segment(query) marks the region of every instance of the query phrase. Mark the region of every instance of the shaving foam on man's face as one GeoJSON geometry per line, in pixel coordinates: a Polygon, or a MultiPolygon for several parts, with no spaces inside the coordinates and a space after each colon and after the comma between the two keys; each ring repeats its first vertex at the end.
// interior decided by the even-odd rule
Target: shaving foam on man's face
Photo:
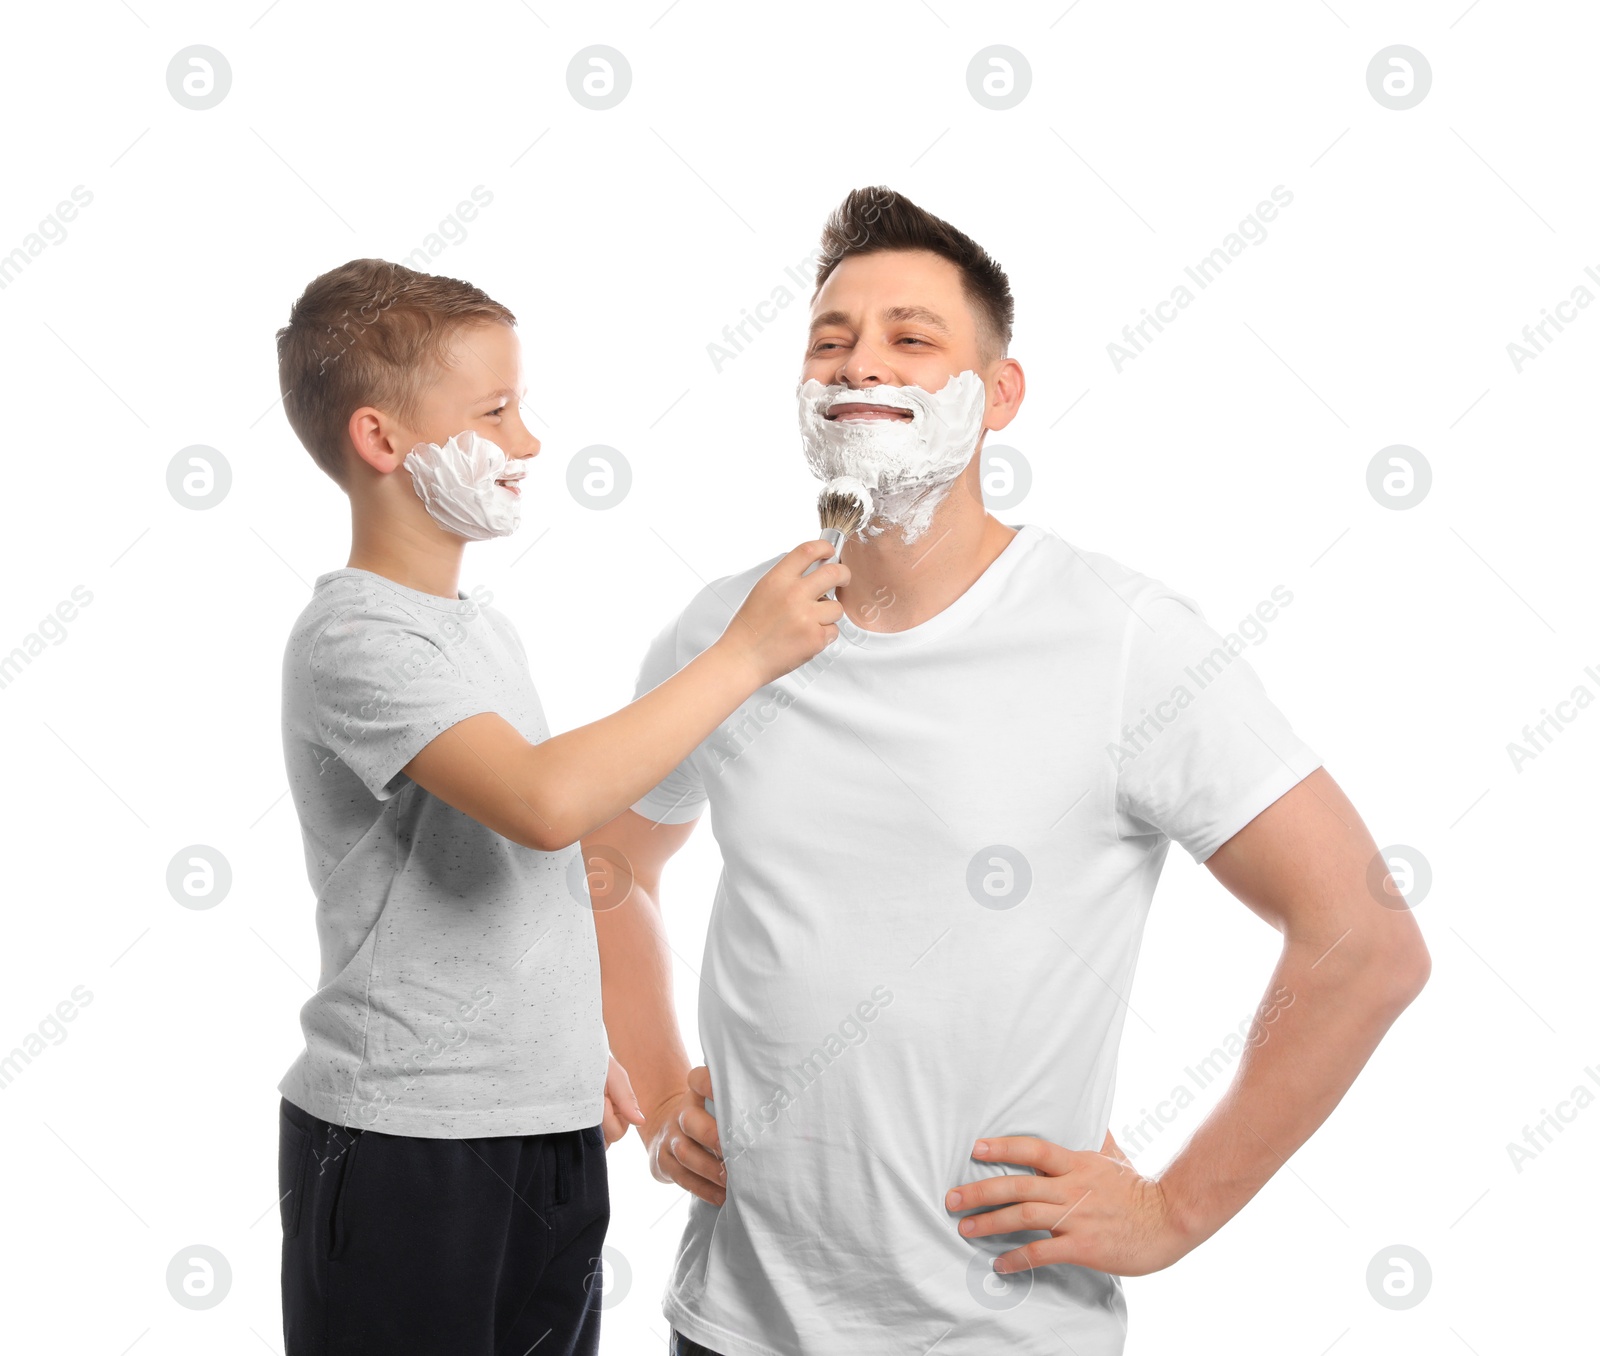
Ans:
{"type": "Polygon", "coordinates": [[[987,396],[983,379],[972,369],[952,375],[940,390],[930,391],[916,385],[880,385],[858,388],[808,379],[797,390],[802,446],[812,473],[826,483],[845,476],[859,481],[873,493],[871,525],[863,525],[863,535],[875,535],[890,527],[898,528],[906,545],[925,533],[937,508],[969,463],[982,431],[987,396]]]}
{"type": "Polygon", "coordinates": [[[468,539],[479,540],[512,534],[520,525],[520,482],[527,468],[488,439],[470,430],[452,436],[445,444],[420,442],[407,454],[404,464],[429,515],[446,529],[468,539]]]}

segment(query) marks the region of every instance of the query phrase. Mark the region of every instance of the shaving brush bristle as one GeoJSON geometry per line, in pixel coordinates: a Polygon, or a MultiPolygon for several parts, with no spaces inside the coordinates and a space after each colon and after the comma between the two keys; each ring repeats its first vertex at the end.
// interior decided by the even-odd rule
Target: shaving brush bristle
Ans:
{"type": "Polygon", "coordinates": [[[825,491],[819,496],[818,511],[821,527],[826,530],[838,531],[846,537],[852,536],[859,530],[865,517],[864,507],[853,494],[825,491]]]}
{"type": "MultiPolygon", "coordinates": [[[[821,538],[833,547],[828,563],[837,564],[840,560],[844,544],[862,528],[871,515],[872,503],[871,491],[860,480],[846,476],[829,480],[819,495],[817,504],[821,527],[821,538]]],[[[836,591],[830,588],[823,596],[836,602],[836,591]]],[[[804,573],[810,574],[822,562],[813,562],[804,573]]]]}
{"type": "Polygon", "coordinates": [[[832,482],[820,492],[817,505],[821,529],[840,532],[845,539],[854,535],[862,528],[869,515],[871,503],[863,487],[845,486],[832,482]]]}

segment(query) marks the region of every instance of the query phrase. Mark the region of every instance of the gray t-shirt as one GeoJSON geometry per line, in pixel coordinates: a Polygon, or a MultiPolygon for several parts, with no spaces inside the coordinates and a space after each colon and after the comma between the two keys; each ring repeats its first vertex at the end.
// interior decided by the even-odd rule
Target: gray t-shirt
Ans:
{"type": "Polygon", "coordinates": [[[519,636],[482,588],[452,600],[410,588],[367,570],[344,567],[321,575],[287,642],[283,673],[283,738],[288,777],[303,835],[321,953],[319,987],[300,1012],[307,1046],[277,1087],[290,1102],[331,1123],[429,1139],[543,1133],[599,1124],[607,1061],[594,923],[579,848],[540,852],[508,840],[423,790],[400,770],[438,734],[475,713],[497,712],[532,743],[549,733],[519,636]]]}

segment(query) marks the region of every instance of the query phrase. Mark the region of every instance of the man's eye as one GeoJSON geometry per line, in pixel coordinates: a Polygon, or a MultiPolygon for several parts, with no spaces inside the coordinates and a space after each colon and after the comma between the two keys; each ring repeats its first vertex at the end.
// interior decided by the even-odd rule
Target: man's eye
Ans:
{"type": "Polygon", "coordinates": [[[912,336],[904,336],[897,342],[907,343],[922,344],[927,343],[923,338],[912,336]]]}

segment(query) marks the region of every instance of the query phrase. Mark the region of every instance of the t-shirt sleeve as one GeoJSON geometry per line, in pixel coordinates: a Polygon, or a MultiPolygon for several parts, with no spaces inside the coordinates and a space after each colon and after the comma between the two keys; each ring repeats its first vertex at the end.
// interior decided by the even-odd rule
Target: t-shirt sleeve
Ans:
{"type": "Polygon", "coordinates": [[[469,683],[440,644],[408,621],[365,615],[344,616],[323,629],[309,652],[313,719],[318,739],[356,774],[377,800],[390,799],[403,785],[401,769],[440,733],[469,716],[496,709],[492,699],[469,683]]]}
{"type": "Polygon", "coordinates": [[[1208,624],[1194,601],[1164,588],[1137,602],[1125,633],[1122,720],[1111,749],[1117,769],[1116,810],[1118,835],[1127,838],[1161,833],[1182,846],[1200,863],[1256,816],[1322,764],[1320,758],[1298,738],[1242,653],[1250,645],[1236,633],[1223,637],[1208,624]]]}
{"type": "MultiPolygon", "coordinates": [[[[696,819],[703,812],[707,796],[702,777],[694,765],[692,752],[670,773],[631,807],[636,813],[657,823],[679,824],[696,819]]],[[[634,695],[636,700],[677,672],[681,665],[678,658],[679,619],[675,619],[650,643],[639,670],[634,695]]]]}

